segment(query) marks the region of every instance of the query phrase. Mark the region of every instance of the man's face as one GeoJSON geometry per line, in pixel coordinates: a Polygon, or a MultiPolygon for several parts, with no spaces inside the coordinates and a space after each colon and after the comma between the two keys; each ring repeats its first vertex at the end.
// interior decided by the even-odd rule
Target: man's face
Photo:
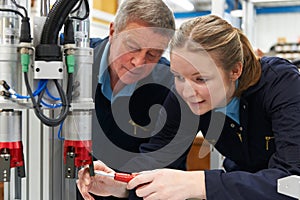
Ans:
{"type": "Polygon", "coordinates": [[[111,44],[109,56],[109,65],[111,70],[113,74],[117,75],[118,79],[125,84],[131,84],[140,80],[150,74],[156,64],[157,64],[169,42],[169,38],[154,30],[155,28],[146,26],[140,23],[132,22],[127,25],[125,29],[118,33],[115,32],[112,24],[110,30],[110,42],[111,44]]]}

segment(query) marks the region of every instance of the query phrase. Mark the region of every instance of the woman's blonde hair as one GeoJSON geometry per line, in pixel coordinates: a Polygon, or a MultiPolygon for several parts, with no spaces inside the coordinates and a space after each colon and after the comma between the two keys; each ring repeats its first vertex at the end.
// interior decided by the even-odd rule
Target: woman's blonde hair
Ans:
{"type": "Polygon", "coordinates": [[[243,65],[243,70],[239,80],[238,87],[234,95],[239,97],[245,90],[256,83],[259,79],[261,75],[261,66],[259,60],[256,56],[250,43],[246,36],[238,29],[229,24],[226,20],[214,15],[208,15],[199,17],[189,20],[182,24],[180,28],[176,32],[170,43],[170,50],[176,47],[182,47],[191,41],[197,44],[196,50],[202,50],[208,52],[210,56],[214,59],[218,66],[223,68],[226,71],[231,70],[237,63],[241,62],[243,65]]]}

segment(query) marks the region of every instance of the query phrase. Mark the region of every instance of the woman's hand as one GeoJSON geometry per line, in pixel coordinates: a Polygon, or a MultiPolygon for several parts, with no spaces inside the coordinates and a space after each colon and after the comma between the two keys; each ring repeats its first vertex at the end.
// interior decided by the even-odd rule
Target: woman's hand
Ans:
{"type": "Polygon", "coordinates": [[[128,183],[127,189],[137,188],[136,191],[137,196],[141,197],[145,200],[155,200],[159,199],[170,200],[179,200],[191,198],[195,198],[206,199],[205,190],[204,171],[190,171],[190,172],[168,169],[159,169],[161,170],[148,171],[142,172],[128,183]]]}
{"type": "MultiPolygon", "coordinates": [[[[88,193],[92,193],[99,196],[111,196],[111,195],[122,198],[122,197],[126,197],[128,196],[128,192],[126,188],[126,183],[116,181],[112,178],[99,175],[96,175],[93,177],[90,176],[88,168],[82,168],[78,173],[77,187],[85,200],[94,200],[94,198],[88,193]]],[[[105,171],[103,172],[109,173],[113,173],[114,171],[110,168],[106,166],[103,162],[99,161],[95,161],[94,164],[94,170],[105,171]]]]}

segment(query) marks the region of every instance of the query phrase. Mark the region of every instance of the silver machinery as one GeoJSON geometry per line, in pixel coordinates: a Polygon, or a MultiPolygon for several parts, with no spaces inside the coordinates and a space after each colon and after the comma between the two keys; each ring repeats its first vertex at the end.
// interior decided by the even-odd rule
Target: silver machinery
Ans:
{"type": "Polygon", "coordinates": [[[292,176],[285,177],[277,180],[277,189],[278,193],[280,193],[297,199],[300,200],[300,176],[294,175],[290,175],[292,176]]]}
{"type": "Polygon", "coordinates": [[[92,112],[94,105],[92,98],[92,77],[93,49],[89,47],[89,0],[57,0],[49,11],[49,1],[42,1],[41,6],[41,16],[30,19],[25,5],[21,5],[18,0],[0,0],[0,181],[5,183],[5,200],[15,199],[30,200],[65,199],[75,199],[75,180],[77,170],[84,166],[89,165],[91,175],[94,175],[92,157],[92,112]],[[31,34],[33,29],[33,38],[31,34]]]}

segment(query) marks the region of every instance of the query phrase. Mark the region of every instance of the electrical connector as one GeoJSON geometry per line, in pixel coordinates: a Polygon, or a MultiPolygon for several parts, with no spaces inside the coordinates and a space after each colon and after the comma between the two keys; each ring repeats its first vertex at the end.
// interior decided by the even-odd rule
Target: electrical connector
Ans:
{"type": "Polygon", "coordinates": [[[28,72],[28,68],[30,61],[30,55],[28,54],[21,54],[21,60],[22,72],[28,72]]]}
{"type": "Polygon", "coordinates": [[[9,92],[5,91],[0,91],[0,95],[3,96],[10,98],[11,96],[11,94],[9,92]]]}
{"type": "Polygon", "coordinates": [[[68,69],[68,73],[74,73],[75,59],[74,55],[67,55],[66,57],[66,61],[68,69]]]}
{"type": "Polygon", "coordinates": [[[10,88],[10,87],[7,83],[6,81],[2,80],[0,81],[0,85],[1,85],[7,90],[11,89],[10,88]]]}
{"type": "Polygon", "coordinates": [[[20,42],[26,42],[30,43],[32,39],[31,37],[30,30],[31,30],[30,27],[30,18],[26,17],[24,17],[21,22],[21,29],[20,42]]]}

